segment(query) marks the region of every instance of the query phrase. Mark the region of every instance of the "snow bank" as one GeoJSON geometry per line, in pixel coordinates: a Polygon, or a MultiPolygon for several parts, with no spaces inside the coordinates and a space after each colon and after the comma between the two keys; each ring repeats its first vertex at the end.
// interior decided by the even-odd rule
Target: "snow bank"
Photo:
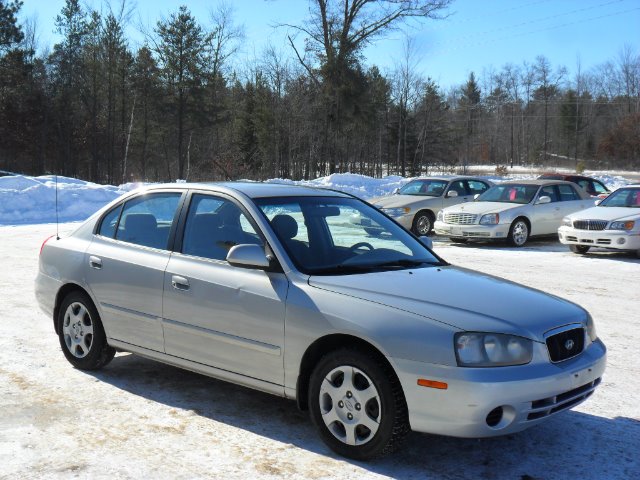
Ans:
{"type": "MultiPolygon", "coordinates": [[[[0,177],[0,225],[17,225],[47,223],[56,222],[55,205],[55,177],[50,175],[35,177],[13,175],[0,177]]],[[[140,184],[127,184],[118,186],[102,185],[66,177],[58,177],[58,218],[60,222],[82,221],[106,204],[124,193],[140,186],[140,184]]],[[[365,199],[391,194],[395,190],[412,179],[399,176],[388,176],[381,178],[374,178],[363,175],[346,173],[330,175],[307,181],[294,181],[286,179],[270,179],[267,183],[293,184],[333,189],[343,191],[365,199]]],[[[607,172],[588,172],[595,178],[602,180],[611,190],[631,182],[622,176],[607,172]]],[[[514,179],[527,179],[536,178],[538,174],[515,168],[514,173],[506,177],[498,177],[494,175],[482,175],[482,177],[497,182],[514,179]]]]}

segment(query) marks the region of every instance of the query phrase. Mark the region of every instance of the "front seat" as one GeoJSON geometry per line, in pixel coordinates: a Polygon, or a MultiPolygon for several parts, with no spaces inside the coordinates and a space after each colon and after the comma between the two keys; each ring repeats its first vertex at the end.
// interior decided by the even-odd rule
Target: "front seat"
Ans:
{"type": "Polygon", "coordinates": [[[310,255],[309,248],[304,242],[294,239],[298,233],[298,225],[295,219],[289,215],[283,214],[278,214],[272,219],[270,223],[276,234],[296,263],[305,265],[309,265],[310,255]]]}

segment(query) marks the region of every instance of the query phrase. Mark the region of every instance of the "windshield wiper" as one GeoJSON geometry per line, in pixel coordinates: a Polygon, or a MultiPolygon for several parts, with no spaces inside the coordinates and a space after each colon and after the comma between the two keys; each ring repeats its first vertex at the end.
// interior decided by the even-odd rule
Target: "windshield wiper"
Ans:
{"type": "Polygon", "coordinates": [[[425,260],[405,259],[397,259],[389,261],[375,264],[368,265],[372,268],[378,269],[381,268],[409,267],[416,267],[421,266],[425,264],[434,265],[439,264],[439,262],[433,262],[425,260]]]}

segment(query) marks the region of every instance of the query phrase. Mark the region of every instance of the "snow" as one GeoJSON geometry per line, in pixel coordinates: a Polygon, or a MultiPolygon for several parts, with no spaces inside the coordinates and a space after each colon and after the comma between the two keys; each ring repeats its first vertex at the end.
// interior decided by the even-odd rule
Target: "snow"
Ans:
{"type": "MultiPolygon", "coordinates": [[[[459,439],[412,433],[402,451],[371,463],[353,462],[334,455],[320,440],[307,415],[299,412],[293,402],[181,370],[129,354],[119,354],[106,369],[96,372],[74,370],[63,356],[50,319],[38,310],[32,288],[41,242],[55,231],[53,225],[0,226],[1,265],[3,273],[0,283],[0,478],[54,478],[119,479],[123,478],[328,479],[378,479],[385,478],[422,479],[624,479],[637,478],[640,467],[640,408],[637,403],[640,386],[639,272],[640,260],[626,254],[600,252],[584,256],[574,255],[556,241],[534,242],[520,250],[500,245],[453,245],[435,236],[435,251],[452,263],[509,279],[580,303],[593,314],[599,335],[608,346],[608,365],[603,381],[593,396],[584,403],[520,434],[481,440],[459,439]]],[[[74,230],[75,224],[62,224],[62,233],[74,230]]]]}
{"type": "MultiPolygon", "coordinates": [[[[17,175],[0,177],[0,225],[18,225],[56,222],[56,178],[50,175],[37,177],[17,175]]],[[[132,183],[118,186],[102,185],[66,177],[57,177],[58,220],[62,222],[83,221],[100,208],[124,193],[139,187],[142,184],[132,183]]],[[[365,199],[388,195],[412,179],[398,176],[388,176],[381,178],[374,178],[362,175],[346,173],[331,175],[308,181],[295,181],[284,179],[271,179],[266,182],[303,185],[340,190],[365,199]]],[[[593,176],[601,180],[612,190],[633,181],[623,176],[604,172],[592,172],[593,176]]],[[[494,175],[481,176],[496,182],[512,179],[518,180],[536,178],[539,173],[518,169],[507,177],[498,177],[494,175]]],[[[487,166],[487,170],[491,171],[492,167],[487,166]]],[[[480,172],[483,167],[476,167],[480,172]]]]}

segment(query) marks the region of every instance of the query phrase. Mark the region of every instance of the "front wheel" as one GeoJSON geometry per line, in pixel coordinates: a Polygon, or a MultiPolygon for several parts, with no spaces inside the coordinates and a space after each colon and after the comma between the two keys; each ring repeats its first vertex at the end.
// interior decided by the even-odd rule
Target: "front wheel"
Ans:
{"type": "Polygon", "coordinates": [[[98,312],[90,298],[86,293],[76,291],[67,295],[60,306],[58,317],[58,327],[60,345],[66,358],[74,367],[84,370],[94,370],[102,368],[112,360],[115,354],[115,350],[107,344],[106,337],[98,312]]]}
{"type": "Polygon", "coordinates": [[[590,250],[590,246],[578,245],[570,245],[569,247],[572,252],[579,254],[585,254],[590,250]]]}
{"type": "Polygon", "coordinates": [[[309,386],[309,408],[311,417],[325,443],[338,454],[357,460],[366,460],[380,456],[395,450],[409,430],[407,407],[398,379],[390,367],[375,357],[363,351],[343,349],[325,355],[312,373],[309,386]]]}
{"type": "Polygon", "coordinates": [[[418,236],[424,236],[428,235],[431,231],[433,227],[434,219],[433,213],[429,211],[419,211],[414,218],[412,226],[412,231],[418,236]]]}
{"type": "Polygon", "coordinates": [[[510,227],[507,241],[511,245],[516,247],[520,247],[524,245],[527,241],[529,237],[529,227],[527,223],[524,219],[520,218],[515,220],[510,227]]]}

